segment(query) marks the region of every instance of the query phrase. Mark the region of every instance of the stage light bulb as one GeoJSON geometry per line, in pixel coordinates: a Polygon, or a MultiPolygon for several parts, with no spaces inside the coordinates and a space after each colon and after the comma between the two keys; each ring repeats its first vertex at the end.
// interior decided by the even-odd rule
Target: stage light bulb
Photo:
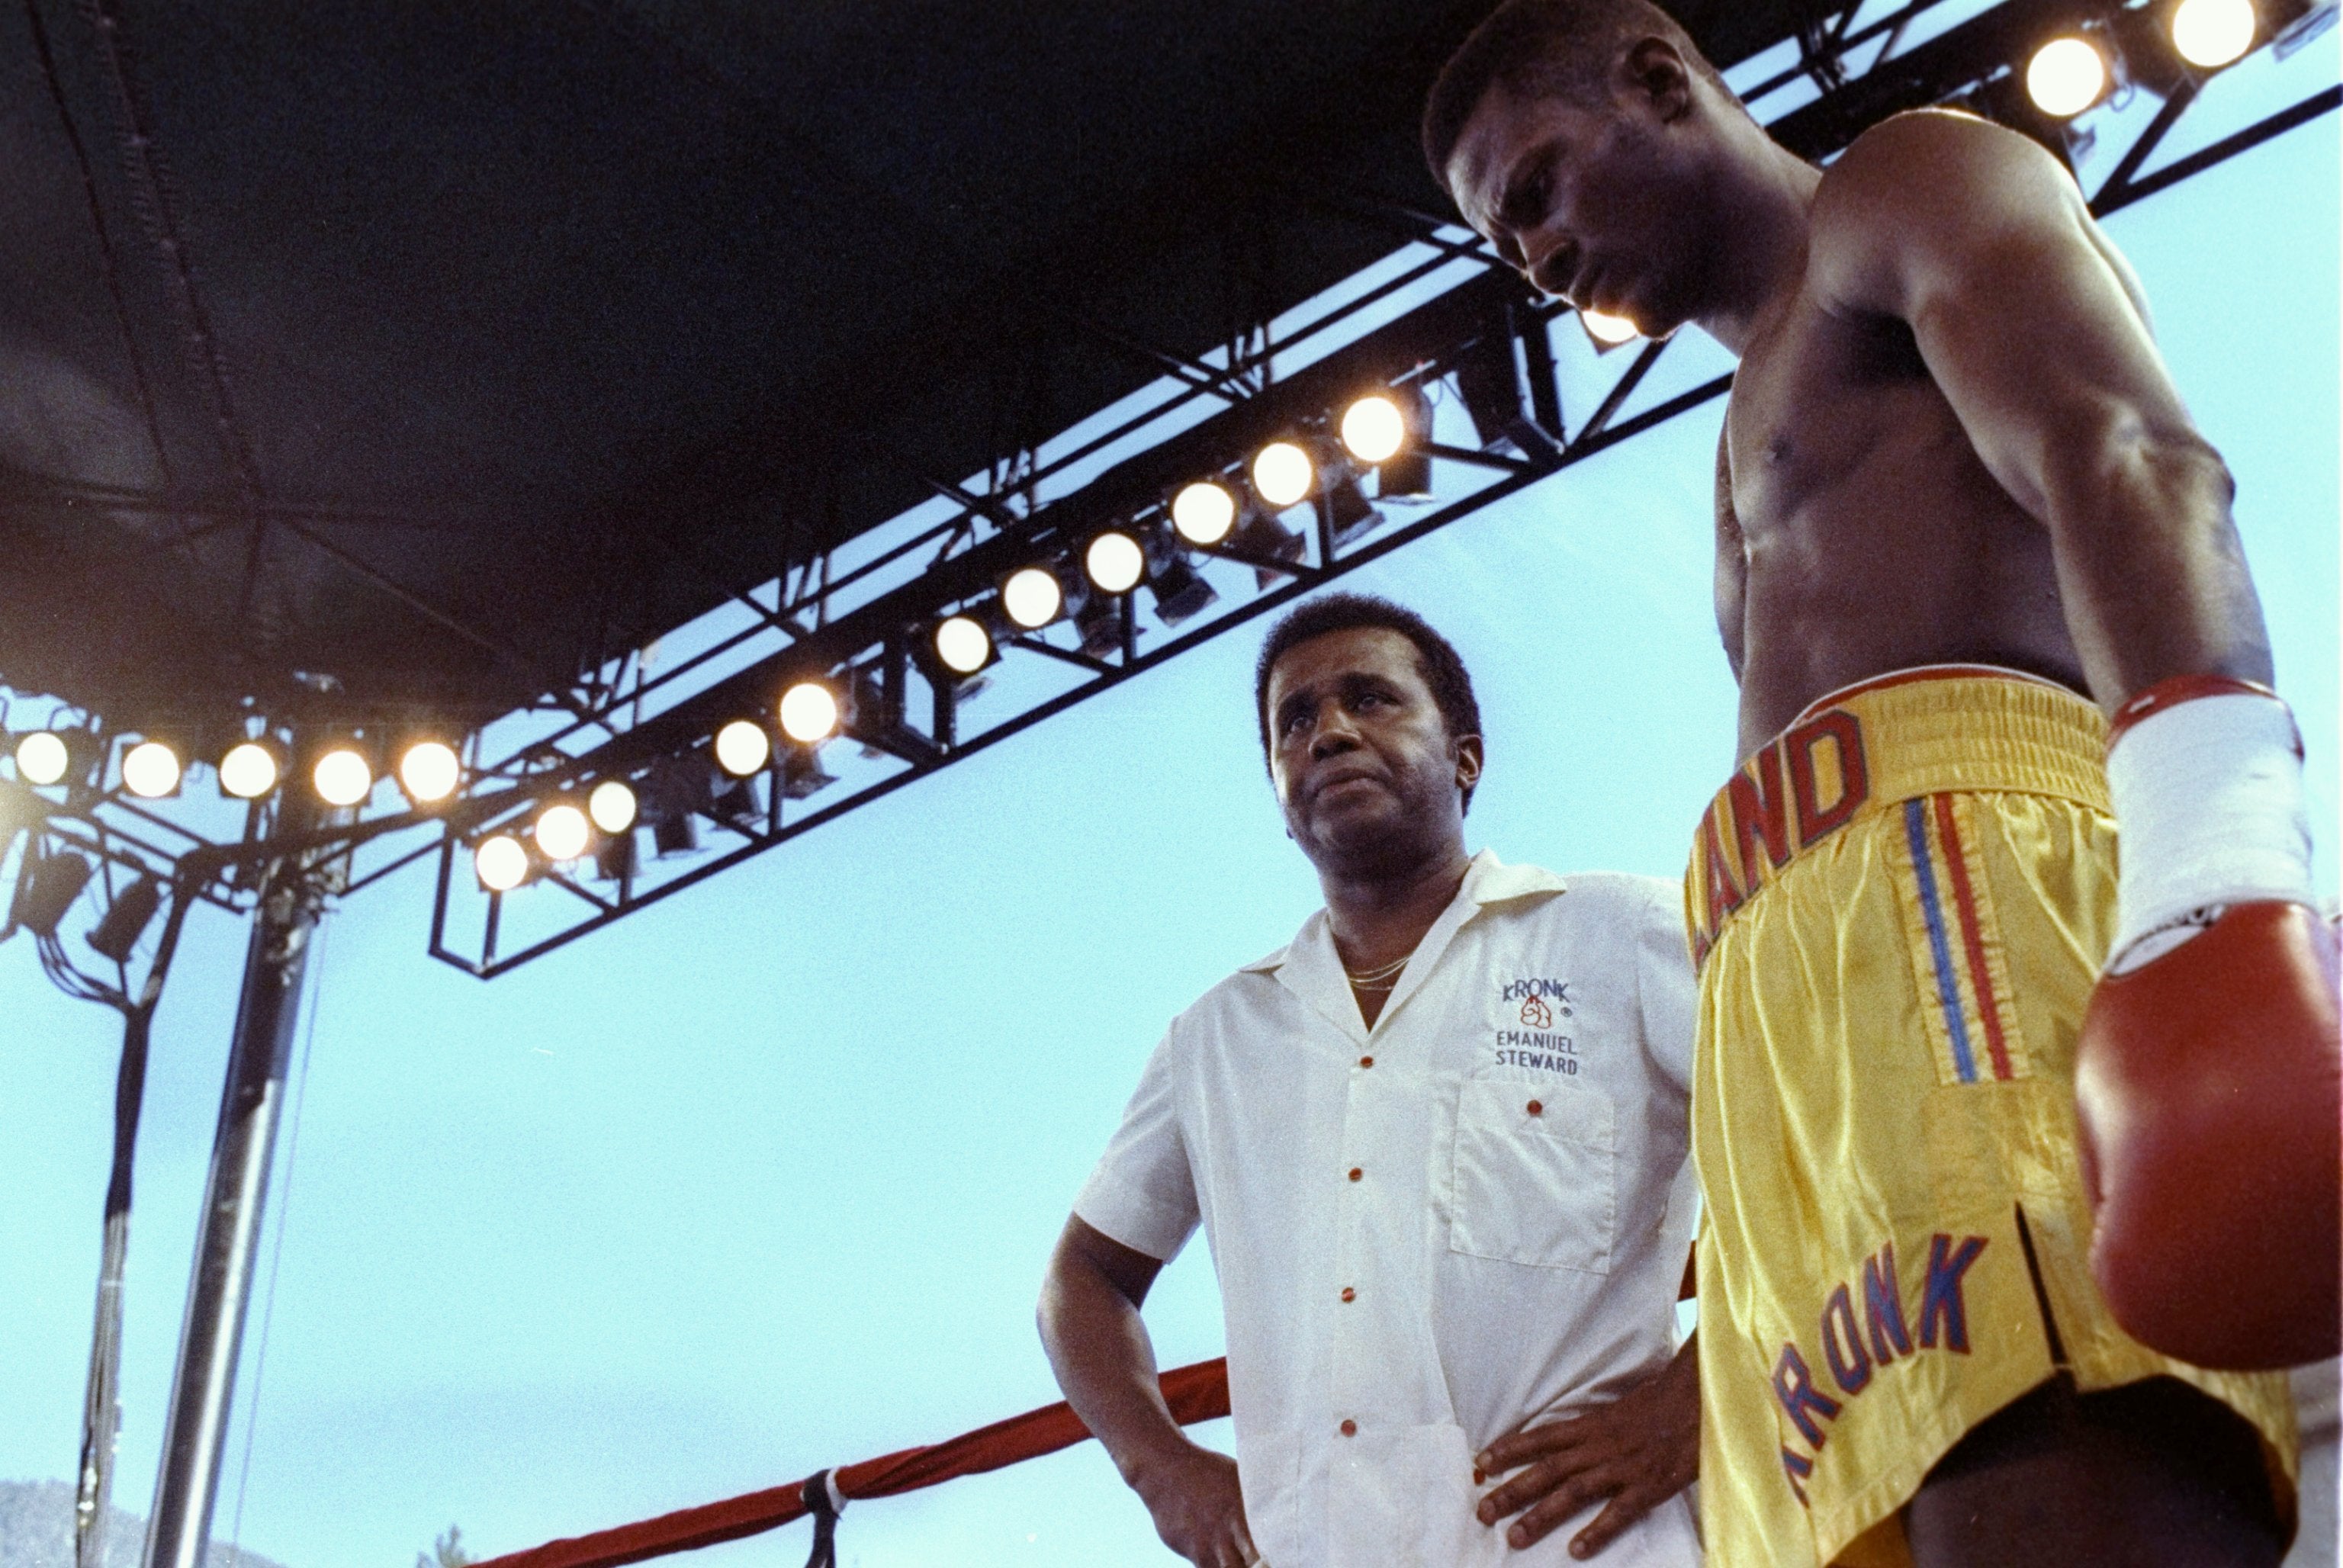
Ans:
{"type": "Polygon", "coordinates": [[[438,740],[424,740],[408,747],[398,764],[398,778],[409,798],[418,803],[435,802],[452,796],[461,779],[461,764],[453,748],[438,740]]]}
{"type": "Polygon", "coordinates": [[[1407,437],[1406,420],[1397,403],[1387,395],[1374,394],[1355,400],[1343,414],[1341,428],[1342,441],[1355,458],[1369,465],[1378,464],[1400,452],[1407,437]]]}
{"type": "Polygon", "coordinates": [[[1196,545],[1208,546],[1219,543],[1232,531],[1238,510],[1235,498],[1224,486],[1212,481],[1198,481],[1182,487],[1172,499],[1172,513],[1174,528],[1182,538],[1196,545]]]}
{"type": "Polygon", "coordinates": [[[69,750],[64,739],[53,731],[42,730],[24,735],[16,745],[15,759],[19,777],[26,783],[38,786],[54,785],[64,779],[70,765],[69,750]]]}
{"type": "Polygon", "coordinates": [[[529,864],[528,851],[517,839],[508,834],[497,834],[482,841],[475,851],[476,874],[482,885],[492,891],[502,892],[517,888],[527,879],[529,864]]]}
{"type": "Polygon", "coordinates": [[[792,740],[802,745],[813,745],[830,737],[838,728],[840,716],[836,696],[820,682],[804,681],[789,688],[779,703],[779,720],[784,733],[792,740]]]}
{"type": "Polygon", "coordinates": [[[1266,446],[1256,455],[1252,468],[1253,487],[1265,502],[1282,509],[1295,504],[1309,494],[1315,478],[1314,466],[1308,453],[1293,442],[1279,441],[1266,446]]]}
{"type": "Polygon", "coordinates": [[[607,780],[597,785],[588,795],[588,811],[595,826],[609,835],[624,832],[632,827],[638,814],[638,801],[634,790],[626,783],[617,780],[607,780]]]}
{"type": "Polygon", "coordinates": [[[2171,32],[2177,52],[2191,65],[2208,70],[2227,65],[2242,56],[2252,45],[2258,21],[2252,0],[2182,0],[2171,17],[2171,32]]]}
{"type": "Polygon", "coordinates": [[[1001,587],[1002,609],[1013,624],[1024,629],[1038,629],[1056,619],[1063,608],[1063,590],[1054,572],[1041,566],[1026,567],[1011,575],[1001,587]]]}
{"type": "Polygon", "coordinates": [[[590,839],[590,830],[587,814],[573,804],[562,803],[547,808],[536,819],[535,836],[539,851],[549,861],[565,861],[576,859],[585,851],[590,839]]]}
{"type": "Polygon", "coordinates": [[[1138,542],[1128,534],[1119,531],[1108,531],[1094,538],[1086,549],[1085,567],[1091,582],[1107,594],[1123,594],[1138,584],[1144,571],[1144,554],[1138,542]]]}
{"type": "Polygon", "coordinates": [[[720,727],[714,739],[714,752],[719,766],[729,774],[736,778],[746,777],[763,769],[769,759],[772,749],[769,736],[761,725],[747,719],[735,719],[720,727]]]}
{"type": "Polygon", "coordinates": [[[970,616],[955,615],[937,625],[932,642],[939,660],[950,671],[964,676],[975,673],[988,663],[991,655],[991,638],[981,624],[970,616]]]}
{"type": "Polygon", "coordinates": [[[133,794],[148,799],[166,797],[177,789],[183,769],[180,759],[170,747],[160,741],[150,739],[133,747],[125,754],[122,764],[123,783],[133,794]]]}
{"type": "Polygon", "coordinates": [[[2026,83],[2028,95],[2042,113],[2066,119],[2085,111],[2097,102],[2108,85],[2107,59],[2096,46],[2083,37],[2069,35],[2052,40],[2036,51],[2026,67],[2026,83]]]}
{"type": "Polygon", "coordinates": [[[216,770],[221,789],[237,799],[253,799],[267,794],[277,784],[278,765],[276,756],[265,746],[247,740],[232,747],[221,759],[216,770]]]}
{"type": "Polygon", "coordinates": [[[343,746],[324,753],[313,769],[313,782],[318,797],[331,806],[350,807],[362,803],[372,791],[373,779],[370,767],[359,751],[343,746]]]}
{"type": "Polygon", "coordinates": [[[1579,313],[1583,327],[1594,339],[1609,347],[1625,343],[1639,336],[1639,330],[1632,320],[1624,317],[1583,308],[1579,313]]]}

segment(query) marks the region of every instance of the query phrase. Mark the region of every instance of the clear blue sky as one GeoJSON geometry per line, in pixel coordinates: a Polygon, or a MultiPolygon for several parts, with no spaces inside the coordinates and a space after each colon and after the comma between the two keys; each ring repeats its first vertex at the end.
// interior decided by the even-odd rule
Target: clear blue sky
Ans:
{"type": "MultiPolygon", "coordinates": [[[[478,1550],[500,1551],[724,1496],[969,1428],[1055,1397],[1031,1322],[1042,1257],[1167,1019],[1232,967],[1283,942],[1319,900],[1308,867],[1280,833],[1248,709],[1257,623],[959,766],[489,985],[427,960],[424,870],[366,893],[327,920],[297,1160],[279,1163],[268,1236],[287,1220],[264,1370],[256,1296],[216,1529],[295,1567],[406,1563],[452,1520],[478,1550]]],[[[1509,859],[1676,874],[1690,825],[1731,759],[1733,694],[1708,610],[1711,407],[1414,545],[1349,581],[1416,605],[1461,646],[1488,718],[1490,769],[1467,830],[1509,859]]],[[[2147,282],[2166,351],[2199,420],[2240,477],[2239,517],[2309,750],[2322,889],[2335,888],[2338,646],[2338,141],[2332,117],[2118,217],[2110,227],[2147,282]]],[[[117,1039],[113,1015],[54,993],[20,941],[0,960],[0,1477],[69,1478],[75,1464],[117,1039]]],[[[208,912],[196,918],[161,1013],[137,1178],[117,1503],[146,1509],[242,951],[243,930],[208,912]]],[[[850,1509],[840,1539],[846,1564],[1082,1565],[1169,1560],[1094,1445],[1000,1475],[850,1509]]],[[[1167,1271],[1148,1314],[1166,1365],[1219,1353],[1218,1301],[1201,1246],[1167,1271]]],[[[802,1561],[803,1525],[699,1554],[708,1566],[802,1561]]],[[[2335,78],[2333,34],[2287,71],[2296,95],[2335,78]]]]}

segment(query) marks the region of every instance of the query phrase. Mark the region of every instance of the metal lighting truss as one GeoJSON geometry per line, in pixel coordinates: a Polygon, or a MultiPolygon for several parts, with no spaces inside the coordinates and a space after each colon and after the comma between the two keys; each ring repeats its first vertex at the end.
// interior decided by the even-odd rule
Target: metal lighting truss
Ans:
{"type": "MultiPolygon", "coordinates": [[[[463,794],[434,808],[346,811],[281,826],[282,798],[257,804],[137,800],[85,769],[77,782],[42,790],[0,779],[0,843],[80,851],[122,876],[163,879],[183,899],[251,910],[271,865],[296,859],[345,896],[436,852],[439,861],[428,944],[433,956],[484,977],[496,975],[1017,733],[1219,634],[1723,394],[1730,375],[1700,376],[1699,351],[1655,342],[1597,357],[1556,303],[1537,298],[1489,249],[1450,223],[1391,205],[1320,190],[1300,193],[1410,243],[1349,287],[1201,358],[1123,343],[1168,372],[1165,380],[1054,441],[1020,450],[976,482],[930,481],[938,501],[730,600],[736,623],[706,631],[689,649],[637,649],[597,658],[572,687],[469,738],[463,794]],[[1415,445],[1443,477],[1433,498],[1340,518],[1325,491],[1284,516],[1298,540],[1240,534],[1214,547],[1186,546],[1166,528],[1166,497],[1187,480],[1218,477],[1242,495],[1242,465],[1265,440],[1301,435],[1334,452],[1330,423],[1353,397],[1390,385],[1428,393],[1437,426],[1415,445]],[[952,681],[922,655],[921,641],[940,615],[984,608],[1007,570],[1050,562],[1076,582],[1081,545],[1109,525],[1149,534],[1156,565],[1176,559],[1212,587],[1212,604],[1168,622],[1136,588],[1086,621],[1001,637],[1001,662],[973,681],[952,681]],[[547,867],[513,895],[480,891],[468,857],[487,834],[520,830],[542,806],[614,778],[634,786],[649,822],[687,823],[714,841],[688,854],[622,858],[602,881],[588,861],[547,867]],[[842,735],[818,754],[784,744],[755,779],[724,779],[707,760],[714,729],[735,718],[769,721],[780,689],[794,678],[826,678],[847,709],[842,735]],[[1565,419],[1565,380],[1586,414],[1565,419]]],[[[2137,38],[2157,5],[2126,8],[2104,0],[2004,0],[1926,35],[1957,4],[1915,0],[1866,24],[1857,5],[1800,27],[1787,64],[1743,92],[1753,106],[1807,95],[1768,126],[1792,150],[1820,160],[1889,114],[1931,104],[1960,103],[2019,126],[2068,156],[2095,129],[2047,121],[2025,102],[2018,79],[2033,45],[2068,28],[2137,38]]],[[[2161,102],[2091,196],[2103,217],[2337,108],[2343,88],[2331,85],[2160,168],[2141,171],[2200,95],[2197,75],[2131,60],[2123,68],[2161,102]]],[[[323,693],[269,727],[286,749],[332,712],[323,693]]],[[[2298,1],[2281,52],[2335,14],[2298,1]]],[[[120,739],[87,715],[88,742],[106,749],[120,739]]]]}
{"type": "MultiPolygon", "coordinates": [[[[1421,257],[1287,337],[1209,361],[1163,359],[1178,388],[1171,397],[1045,460],[1028,451],[982,494],[938,483],[953,511],[833,579],[827,562],[750,605],[752,623],[663,674],[605,679],[599,708],[485,772],[508,789],[468,799],[441,839],[430,938],[432,955],[486,978],[501,973],[1008,738],[1218,635],[1714,398],[1729,388],[1729,372],[1650,398],[1669,342],[1622,356],[1584,418],[1566,423],[1557,356],[1566,307],[1535,297],[1488,248],[1433,216],[1316,195],[1413,239],[1421,257]],[[1426,437],[1416,448],[1467,482],[1452,482],[1413,516],[1387,506],[1345,528],[1325,487],[1292,512],[1298,555],[1246,548],[1243,533],[1212,548],[1186,545],[1168,533],[1167,498],[1185,481],[1216,477],[1242,494],[1242,464],[1267,440],[1302,436],[1333,454],[1329,426],[1352,397],[1387,386],[1412,386],[1469,411],[1478,445],[1426,437]],[[970,686],[936,671],[918,644],[940,616],[981,608],[1006,572],[1040,562],[1074,580],[1083,541],[1105,527],[1131,528],[1207,578],[1219,597],[1209,608],[1156,630],[1142,624],[1140,588],[1114,599],[1109,636],[1088,638],[1066,622],[1003,638],[1003,660],[1048,661],[1068,674],[1057,683],[991,681],[981,728],[961,708],[970,686]],[[514,894],[479,890],[468,851],[489,831],[522,832],[531,813],[611,778],[629,782],[654,809],[685,813],[719,840],[686,861],[633,860],[598,884],[571,867],[551,866],[514,894]],[[848,712],[841,735],[821,754],[783,744],[754,780],[726,781],[704,759],[715,729],[733,719],[767,716],[786,684],[824,679],[848,712]],[[1218,410],[1045,502],[1034,498],[1105,448],[1208,401],[1218,410]],[[1298,368],[1282,365],[1390,297],[1432,287],[1441,293],[1298,368]],[[759,636],[779,646],[692,685],[759,636]],[[620,725],[612,716],[645,700],[666,703],[653,717],[620,725]],[[926,556],[908,579],[876,588],[889,570],[926,556]],[[839,751],[860,749],[836,779],[825,770],[839,751]]],[[[1822,95],[1768,127],[1795,152],[1823,159],[1890,113],[1955,101],[2018,126],[2068,159],[2085,131],[2046,120],[2024,101],[2018,79],[2032,46],[2065,27],[2110,28],[2125,12],[2087,0],[2010,0],[1898,54],[1895,45],[1940,0],[1919,0],[1866,26],[1849,28],[1855,7],[1800,35],[1798,62],[1748,93],[1753,101],[1804,77],[1822,95]],[[1855,75],[1849,63],[1867,50],[1874,63],[1855,75]]],[[[2149,85],[2163,101],[2090,198],[2101,218],[2336,108],[2343,87],[2330,86],[2147,175],[2140,172],[2198,95],[2200,79],[2183,72],[2149,85]]]]}

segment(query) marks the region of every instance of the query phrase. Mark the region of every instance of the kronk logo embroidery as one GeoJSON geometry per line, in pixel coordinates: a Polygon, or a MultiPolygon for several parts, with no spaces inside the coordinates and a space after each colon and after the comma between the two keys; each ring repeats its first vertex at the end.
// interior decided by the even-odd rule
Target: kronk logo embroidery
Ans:
{"type": "Polygon", "coordinates": [[[1987,1245],[1987,1238],[1973,1235],[1959,1239],[1940,1231],[1930,1238],[1919,1305],[1916,1337],[1907,1310],[1892,1241],[1860,1263],[1859,1279],[1836,1282],[1818,1314],[1815,1340],[1836,1396],[1826,1392],[1809,1358],[1794,1341],[1783,1344],[1770,1382],[1777,1406],[1811,1452],[1783,1442],[1779,1453],[1786,1482],[1802,1506],[1809,1503],[1805,1487],[1828,1441],[1827,1426],[1872,1384],[1875,1372],[1927,1350],[1966,1355],[1972,1352],[1965,1296],[1965,1278],[1987,1245]]]}
{"type": "Polygon", "coordinates": [[[1494,1032],[1495,1059],[1497,1065],[1532,1068],[1574,1076],[1580,1070],[1574,1040],[1568,1034],[1555,1032],[1558,1020],[1574,1017],[1572,981],[1532,976],[1506,982],[1500,988],[1499,1004],[1515,1009],[1522,1028],[1498,1028],[1494,1032]]]}

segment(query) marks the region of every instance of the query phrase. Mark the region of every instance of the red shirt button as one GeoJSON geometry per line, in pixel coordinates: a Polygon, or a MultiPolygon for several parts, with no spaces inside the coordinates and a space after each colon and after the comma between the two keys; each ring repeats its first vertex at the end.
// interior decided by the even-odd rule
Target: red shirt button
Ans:
{"type": "Polygon", "coordinates": [[[1363,1055],[1359,1060],[1359,1066],[1363,1069],[1372,1068],[1374,1063],[1374,1058],[1371,1055],[1363,1055]]]}
{"type": "Polygon", "coordinates": [[[1529,1115],[1535,1116],[1542,1115],[1544,1107],[1541,1101],[1532,1100],[1527,1104],[1526,1109],[1529,1115]]]}
{"type": "Polygon", "coordinates": [[[1353,1287],[1344,1286],[1340,1292],[1341,1301],[1347,1303],[1355,1300],[1355,1291],[1353,1287]]]}
{"type": "Polygon", "coordinates": [[[1346,1418],[1340,1424],[1340,1432],[1344,1437],[1356,1435],[1357,1428],[1355,1421],[1346,1418]]]}
{"type": "Polygon", "coordinates": [[[1347,1174],[1350,1181],[1355,1182],[1361,1181],[1363,1177],[1363,1171],[1361,1168],[1354,1167],[1350,1169],[1347,1174]]]}

